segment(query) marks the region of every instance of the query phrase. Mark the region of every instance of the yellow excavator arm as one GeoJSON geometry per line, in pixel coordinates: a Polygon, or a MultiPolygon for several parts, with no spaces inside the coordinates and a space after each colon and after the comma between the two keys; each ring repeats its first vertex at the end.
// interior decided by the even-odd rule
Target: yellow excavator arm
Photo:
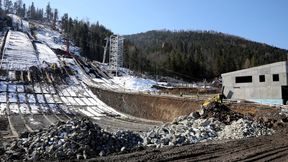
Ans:
{"type": "Polygon", "coordinates": [[[222,103],[222,98],[223,98],[221,94],[218,94],[210,98],[203,102],[205,103],[201,104],[205,107],[207,106],[211,103],[215,102],[220,103],[222,103]]]}

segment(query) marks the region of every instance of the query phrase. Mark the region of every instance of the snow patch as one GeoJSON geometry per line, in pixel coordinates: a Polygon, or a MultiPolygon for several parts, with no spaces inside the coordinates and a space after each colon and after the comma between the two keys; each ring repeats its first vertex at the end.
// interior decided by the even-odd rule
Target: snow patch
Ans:
{"type": "Polygon", "coordinates": [[[58,65],[59,68],[60,63],[59,65],[59,60],[57,56],[47,45],[39,43],[35,43],[37,49],[39,53],[39,62],[41,63],[46,62],[51,64],[55,64],[54,63],[58,65]]]}
{"type": "Polygon", "coordinates": [[[132,76],[127,75],[127,76],[118,77],[114,77],[111,81],[121,86],[125,89],[133,91],[156,91],[156,89],[152,88],[152,86],[157,84],[157,82],[153,80],[140,78],[132,76]]]}

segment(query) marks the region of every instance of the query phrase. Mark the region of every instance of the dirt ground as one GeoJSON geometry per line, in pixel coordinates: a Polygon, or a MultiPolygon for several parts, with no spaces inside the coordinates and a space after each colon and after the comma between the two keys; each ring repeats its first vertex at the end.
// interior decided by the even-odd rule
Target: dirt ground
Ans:
{"type": "MultiPolygon", "coordinates": [[[[114,154],[108,156],[87,160],[90,161],[161,161],[287,161],[288,157],[288,121],[286,117],[279,115],[281,109],[278,107],[269,106],[247,103],[224,103],[232,110],[253,118],[263,123],[267,126],[274,129],[275,133],[270,136],[263,136],[255,138],[249,138],[237,140],[211,141],[177,147],[178,146],[159,148],[138,148],[138,149],[128,153],[114,154]]],[[[196,103],[195,100],[186,100],[184,103],[182,99],[163,97],[155,97],[147,95],[140,95],[136,96],[131,94],[122,94],[110,93],[103,91],[96,95],[101,94],[100,98],[114,106],[120,104],[118,111],[133,115],[138,113],[139,117],[145,117],[156,118],[168,121],[172,119],[172,116],[186,115],[199,109],[202,101],[196,103]],[[157,106],[164,103],[170,103],[161,107],[157,106]],[[148,109],[140,111],[142,107],[146,107],[148,109]],[[135,103],[141,103],[142,105],[138,105],[135,103]],[[125,107],[130,109],[124,109],[125,107]],[[170,116],[166,115],[173,114],[170,116]]],[[[148,123],[144,123],[141,121],[124,121],[107,117],[97,122],[100,126],[112,129],[123,128],[135,131],[146,130],[158,124],[148,123]]],[[[21,130],[27,128],[23,124],[23,120],[12,115],[10,118],[17,131],[21,132],[21,130]]],[[[8,122],[6,118],[0,118],[0,127],[1,135],[7,134],[8,122]]],[[[54,115],[46,115],[50,120],[54,119],[54,115]]],[[[6,142],[10,139],[1,138],[0,142],[6,142]]],[[[34,116],[35,120],[44,122],[39,118],[34,116]]],[[[29,123],[27,124],[32,128],[35,128],[29,123]]],[[[3,151],[0,147],[0,152],[3,151]]],[[[64,118],[62,115],[60,118],[64,118]]]]}
{"type": "MultiPolygon", "coordinates": [[[[125,153],[112,155],[89,160],[92,161],[287,161],[288,157],[288,127],[287,118],[279,114],[281,110],[279,107],[249,103],[239,102],[241,103],[230,103],[228,102],[224,104],[234,111],[241,113],[265,124],[266,126],[275,130],[274,134],[270,136],[265,136],[249,138],[237,140],[211,141],[178,147],[152,148],[145,148],[129,153],[125,153]]],[[[158,102],[162,103],[163,98],[156,100],[154,96],[153,100],[145,96],[132,97],[114,93],[109,93],[105,92],[98,92],[98,97],[103,98],[101,99],[112,97],[114,101],[123,101],[123,98],[127,97],[135,104],[140,102],[140,108],[145,101],[151,104],[144,105],[147,107],[151,107],[148,112],[151,112],[152,116],[155,112],[159,112],[155,118],[160,118],[164,120],[164,114],[174,114],[170,112],[162,113],[161,110],[153,108],[158,102]]],[[[187,113],[187,111],[196,111],[200,106],[202,102],[192,104],[194,100],[188,101],[186,100],[185,106],[176,104],[178,100],[171,100],[165,103],[170,103],[170,110],[176,110],[183,114],[187,113]]],[[[129,108],[126,112],[134,114],[130,110],[137,110],[139,117],[148,117],[150,114],[146,114],[143,116],[139,110],[139,105],[133,105],[127,101],[126,104],[122,104],[129,108]]],[[[112,104],[111,106],[119,108],[122,112],[125,111],[121,105],[112,104]]],[[[162,108],[168,110],[169,110],[167,105],[162,108]]],[[[103,100],[105,101],[110,104],[112,103],[107,100],[103,100]]],[[[172,119],[165,117],[166,121],[172,119]]]]}
{"type": "Polygon", "coordinates": [[[160,149],[153,149],[151,148],[127,154],[107,156],[91,160],[89,161],[278,161],[287,161],[288,157],[288,135],[287,137],[288,130],[286,125],[285,128],[270,136],[264,136],[256,138],[252,138],[237,140],[230,141],[210,142],[188,145],[180,147],[168,147],[160,149]]]}
{"type": "Polygon", "coordinates": [[[194,111],[198,110],[203,102],[203,100],[190,99],[178,97],[170,97],[158,95],[158,96],[146,94],[124,93],[116,92],[105,90],[98,89],[96,88],[90,87],[93,92],[100,100],[104,102],[108,105],[121,112],[137,117],[146,119],[159,121],[170,122],[175,118],[183,115],[187,115],[194,111]]]}
{"type": "Polygon", "coordinates": [[[270,125],[275,131],[274,135],[256,137],[237,140],[211,141],[178,147],[167,147],[159,149],[155,148],[147,148],[126,154],[111,155],[106,157],[100,157],[89,161],[278,161],[287,161],[288,157],[288,124],[283,116],[279,115],[280,108],[267,106],[251,104],[228,104],[233,110],[254,117],[258,120],[272,124],[270,125]]]}

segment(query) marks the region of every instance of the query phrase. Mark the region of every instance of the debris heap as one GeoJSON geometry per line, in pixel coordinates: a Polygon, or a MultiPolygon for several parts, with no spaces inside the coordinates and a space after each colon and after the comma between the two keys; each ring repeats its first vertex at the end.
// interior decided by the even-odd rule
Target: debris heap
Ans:
{"type": "Polygon", "coordinates": [[[42,159],[51,160],[56,160],[82,159],[86,159],[97,156],[103,156],[111,153],[124,151],[128,151],[139,146],[142,142],[142,138],[137,134],[130,131],[120,131],[113,133],[109,133],[105,131],[98,126],[87,119],[78,120],[76,119],[67,121],[66,123],[58,123],[57,125],[51,126],[46,130],[40,130],[39,132],[31,133],[24,133],[19,140],[16,140],[6,146],[4,160],[35,160],[37,161],[42,159]]]}
{"type": "Polygon", "coordinates": [[[166,146],[178,146],[211,140],[236,139],[250,137],[256,137],[262,135],[269,135],[273,133],[272,129],[268,128],[246,116],[232,111],[228,108],[218,103],[212,103],[198,112],[194,112],[189,115],[176,118],[173,122],[162,125],[142,134],[136,133],[129,131],[119,131],[112,133],[107,132],[97,125],[88,119],[76,119],[70,120],[65,123],[59,123],[48,128],[31,133],[23,133],[20,139],[12,142],[4,146],[4,155],[1,160],[31,160],[35,161],[42,160],[61,160],[84,159],[92,158],[98,156],[104,156],[112,153],[127,152],[147,146],[160,148],[166,146]]]}
{"type": "Polygon", "coordinates": [[[147,133],[143,135],[143,145],[158,147],[169,146],[179,146],[187,144],[191,144],[199,142],[203,142],[209,140],[236,139],[248,137],[253,137],[263,135],[269,135],[273,133],[273,130],[265,127],[262,125],[254,121],[250,118],[238,113],[232,111],[224,105],[217,103],[212,103],[209,105],[201,109],[200,112],[194,112],[187,116],[182,116],[177,118],[171,123],[160,126],[155,128],[151,130],[147,133]]]}

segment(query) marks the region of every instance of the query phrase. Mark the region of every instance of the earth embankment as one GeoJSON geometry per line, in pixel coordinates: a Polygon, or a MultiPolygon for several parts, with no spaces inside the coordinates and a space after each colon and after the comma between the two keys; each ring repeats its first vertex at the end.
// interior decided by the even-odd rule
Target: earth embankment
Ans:
{"type": "Polygon", "coordinates": [[[203,102],[202,100],[190,99],[186,98],[170,97],[145,94],[125,93],[116,92],[112,91],[99,89],[95,88],[91,88],[93,92],[97,97],[108,105],[121,112],[130,115],[141,118],[152,120],[162,121],[166,122],[171,121],[175,118],[182,115],[186,115],[194,111],[198,110],[203,102]]]}

